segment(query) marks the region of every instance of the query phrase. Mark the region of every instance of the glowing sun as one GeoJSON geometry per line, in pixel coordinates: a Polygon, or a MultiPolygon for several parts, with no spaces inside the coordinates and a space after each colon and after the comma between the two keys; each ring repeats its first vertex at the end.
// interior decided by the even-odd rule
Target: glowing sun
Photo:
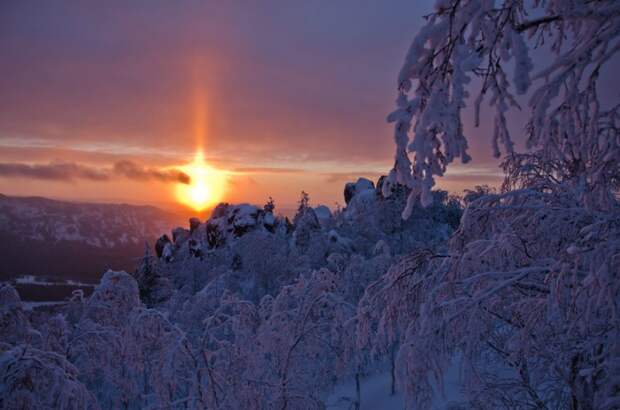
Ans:
{"type": "Polygon", "coordinates": [[[198,152],[195,157],[193,162],[180,168],[190,176],[191,180],[189,184],[181,184],[177,185],[177,199],[182,203],[189,206],[197,211],[201,211],[219,202],[223,196],[226,186],[226,173],[211,167],[205,162],[202,153],[198,152]]]}

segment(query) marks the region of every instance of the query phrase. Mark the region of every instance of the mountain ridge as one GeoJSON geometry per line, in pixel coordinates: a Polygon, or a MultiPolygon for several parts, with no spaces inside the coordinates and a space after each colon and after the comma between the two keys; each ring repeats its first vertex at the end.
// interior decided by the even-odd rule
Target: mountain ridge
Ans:
{"type": "Polygon", "coordinates": [[[38,196],[20,197],[0,194],[0,246],[3,250],[3,268],[0,272],[0,281],[23,275],[47,276],[62,279],[76,279],[88,281],[97,281],[102,273],[109,268],[132,270],[136,260],[144,251],[145,242],[153,244],[159,235],[170,231],[171,227],[187,223],[186,219],[177,214],[149,205],[141,205],[64,201],[38,196]]]}

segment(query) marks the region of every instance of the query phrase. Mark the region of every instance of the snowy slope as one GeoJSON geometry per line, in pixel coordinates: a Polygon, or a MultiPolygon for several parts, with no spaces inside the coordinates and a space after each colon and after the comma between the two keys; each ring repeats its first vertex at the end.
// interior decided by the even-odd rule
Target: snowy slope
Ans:
{"type": "Polygon", "coordinates": [[[173,223],[178,223],[178,217],[156,208],[148,206],[136,206],[121,204],[105,204],[64,202],[37,197],[8,197],[0,194],[0,232],[14,235],[26,240],[45,241],[76,241],[102,248],[110,248],[130,243],[137,244],[147,237],[155,237],[168,230],[173,223]]]}
{"type": "MultiPolygon", "coordinates": [[[[405,408],[404,397],[398,392],[391,396],[391,382],[389,372],[383,372],[369,375],[360,381],[361,403],[360,410],[401,410],[405,408]]],[[[445,374],[443,382],[444,387],[443,392],[436,390],[432,405],[432,410],[445,410],[457,407],[456,403],[464,398],[460,392],[462,384],[459,375],[459,370],[458,365],[455,361],[445,374]]],[[[355,396],[355,384],[353,380],[337,385],[333,392],[326,401],[328,410],[348,410],[354,408],[352,402],[355,396]]]]}
{"type": "Polygon", "coordinates": [[[21,275],[52,276],[78,280],[82,279],[97,280],[100,273],[106,268],[113,267],[132,270],[134,264],[133,260],[143,253],[145,239],[152,244],[156,238],[172,226],[182,223],[182,218],[154,207],[118,204],[76,203],[52,200],[39,197],[11,197],[0,194],[0,246],[3,250],[0,280],[21,275]]]}

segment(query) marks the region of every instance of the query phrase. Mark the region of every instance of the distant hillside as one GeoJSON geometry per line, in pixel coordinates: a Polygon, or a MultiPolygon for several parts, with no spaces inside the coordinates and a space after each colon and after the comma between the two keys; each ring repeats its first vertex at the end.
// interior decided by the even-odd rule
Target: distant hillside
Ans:
{"type": "Polygon", "coordinates": [[[66,202],[37,197],[11,197],[0,194],[0,247],[1,251],[0,280],[5,280],[22,275],[34,275],[95,282],[107,268],[133,270],[136,258],[143,254],[145,239],[152,245],[159,236],[175,226],[188,224],[182,216],[150,206],[138,206],[123,204],[107,204],[66,202]]]}

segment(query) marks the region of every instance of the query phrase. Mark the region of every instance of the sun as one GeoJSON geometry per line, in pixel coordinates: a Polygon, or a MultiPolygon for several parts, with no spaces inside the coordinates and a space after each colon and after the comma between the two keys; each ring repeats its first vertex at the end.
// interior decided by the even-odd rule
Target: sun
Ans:
{"type": "Polygon", "coordinates": [[[226,173],[209,166],[205,161],[201,152],[197,152],[193,162],[180,168],[191,177],[190,184],[178,184],[176,194],[178,201],[200,212],[216,204],[222,199],[226,186],[226,173]]]}

